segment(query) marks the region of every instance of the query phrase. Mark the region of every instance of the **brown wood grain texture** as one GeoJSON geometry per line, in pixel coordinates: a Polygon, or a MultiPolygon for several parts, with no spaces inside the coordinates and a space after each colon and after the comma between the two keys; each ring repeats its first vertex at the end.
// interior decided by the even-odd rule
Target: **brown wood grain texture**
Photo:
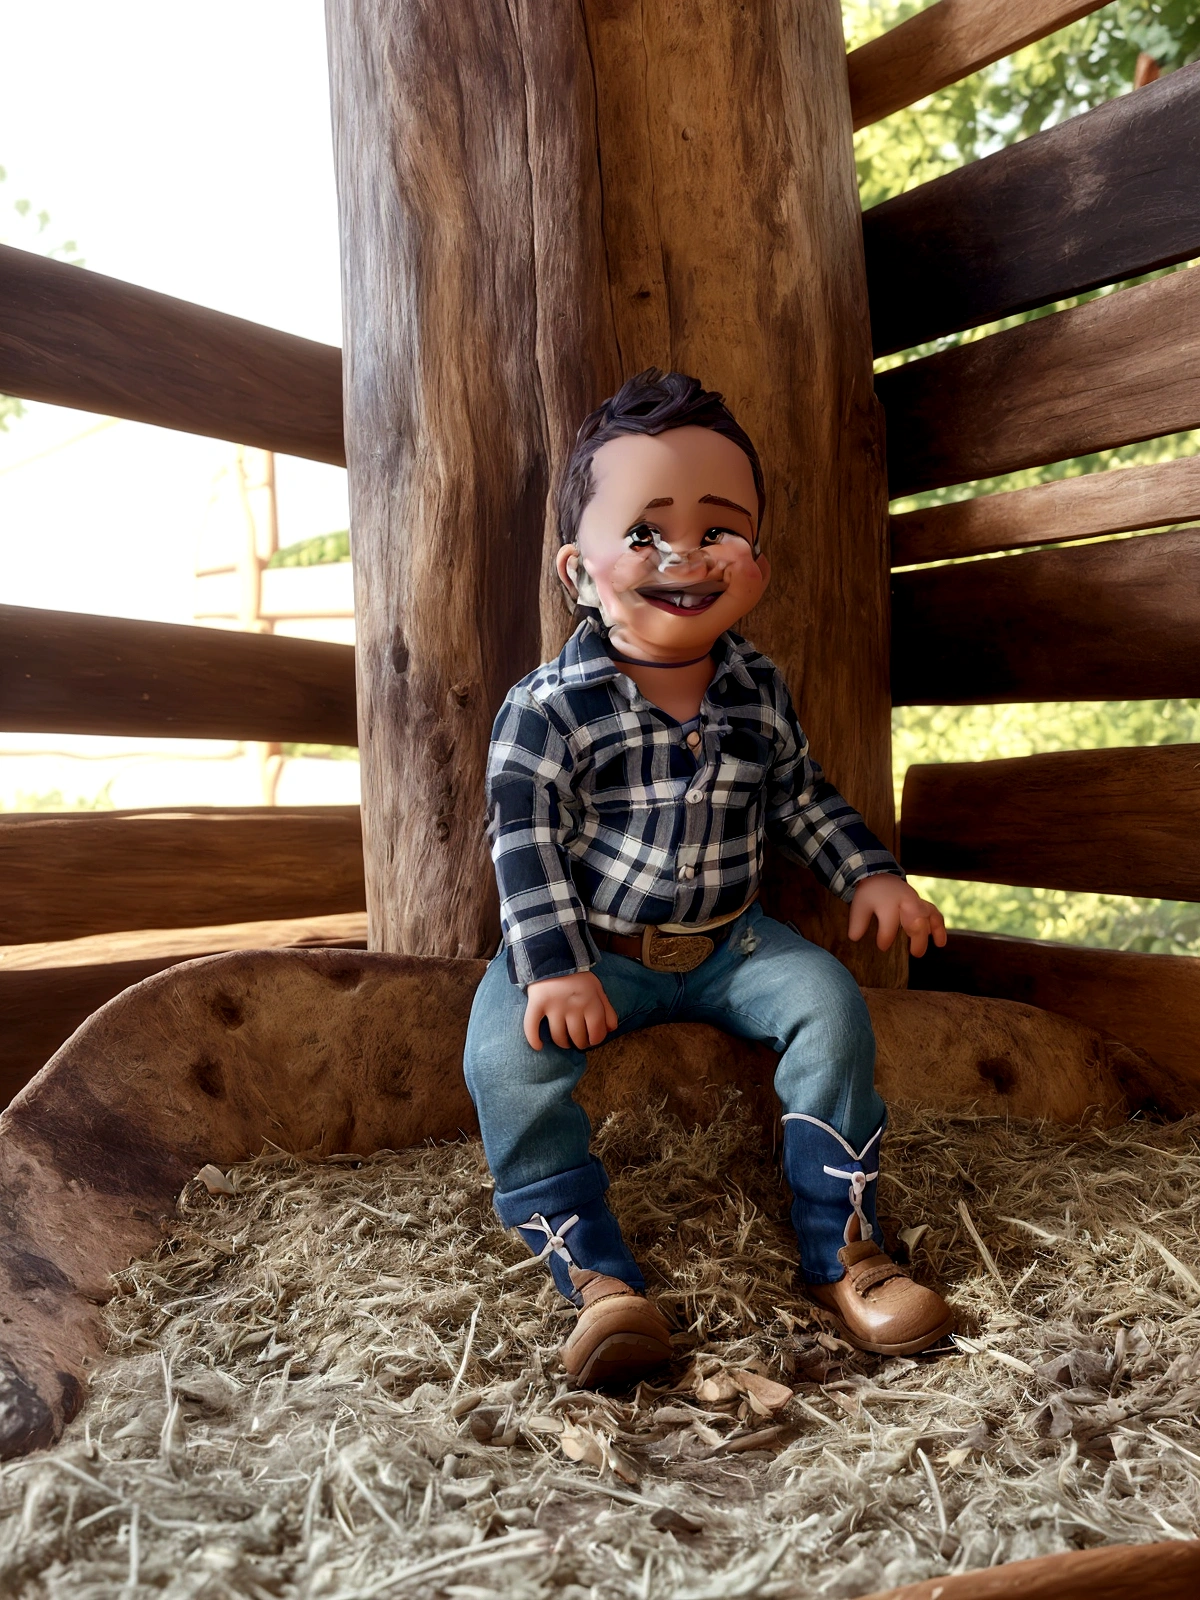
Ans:
{"type": "Polygon", "coordinates": [[[330,1],[328,19],[343,258],[348,452],[357,584],[365,842],[371,939],[376,948],[452,956],[490,954],[498,941],[498,912],[483,828],[483,775],[491,721],[508,687],[541,659],[543,593],[550,640],[562,639],[566,615],[543,577],[552,461],[615,375],[598,236],[599,194],[582,29],[575,7],[376,0],[330,1]]]}
{"type": "Polygon", "coordinates": [[[1200,1036],[1195,1023],[1200,1010],[1200,958],[1093,948],[951,929],[945,949],[931,949],[923,959],[910,964],[910,987],[927,991],[947,991],[1012,1000],[1071,1017],[1147,1054],[1159,1071],[1149,1073],[1148,1094],[1171,1116],[1200,1110],[1200,1036]]]}
{"type": "MultiPolygon", "coordinates": [[[[286,944],[314,948],[364,948],[362,938],[312,937],[283,938],[262,932],[255,941],[196,940],[186,953],[168,948],[154,952],[155,939],[149,933],[141,937],[148,953],[119,960],[100,960],[80,964],[28,966],[11,969],[0,959],[0,1110],[8,1103],[95,1010],[137,982],[179,963],[234,948],[277,948],[286,944]]],[[[160,946],[174,942],[160,929],[156,939],[160,946]]]]}
{"type": "Polygon", "coordinates": [[[0,945],[56,940],[128,929],[164,928],[333,914],[363,909],[364,893],[360,822],[357,807],[316,806],[123,812],[0,814],[0,945]]]}
{"type": "Polygon", "coordinates": [[[1149,283],[1117,291],[1090,302],[892,369],[878,376],[875,387],[887,413],[889,490],[893,498],[940,486],[986,478],[1200,425],[1200,270],[1181,270],[1149,283]]]}
{"type": "Polygon", "coordinates": [[[874,350],[878,356],[1200,255],[1200,186],[1192,180],[1200,155],[1200,63],[1174,72],[1139,93],[1126,95],[880,204],[863,215],[874,350]]]}
{"type": "MultiPolygon", "coordinates": [[[[886,556],[881,420],[873,398],[862,248],[838,7],[830,0],[783,0],[742,9],[713,0],[687,4],[584,0],[588,46],[595,69],[605,251],[622,373],[652,364],[686,370],[722,392],[762,454],[768,493],[764,545],[773,565],[770,589],[740,629],[780,664],[814,749],[836,782],[886,842],[893,838],[893,803],[888,774],[887,603],[880,575],[886,556]]],[[[782,910],[827,946],[845,935],[845,907],[799,883],[793,896],[785,881],[782,910]]],[[[902,979],[903,958],[850,946],[850,963],[861,983],[884,984],[902,979]]]]}
{"type": "Polygon", "coordinates": [[[977,496],[891,517],[892,564],[897,567],[1003,551],[1029,545],[1064,543],[1108,534],[1161,527],[1200,518],[1200,455],[1144,467],[1094,472],[1022,490],[977,496]]]}
{"type": "Polygon", "coordinates": [[[0,606],[0,730],[7,732],[65,733],[297,741],[351,745],[358,742],[353,647],[333,643],[13,606],[0,606]]]}
{"type": "Polygon", "coordinates": [[[941,0],[853,51],[847,57],[854,130],[871,124],[1098,9],[1104,0],[1008,0],[999,5],[990,0],[941,0]]]}
{"type": "Polygon", "coordinates": [[[1156,1544],[1104,1546],[1084,1551],[1073,1551],[935,1578],[866,1596],[862,1600],[1136,1600],[1192,1600],[1200,1586],[1200,1541],[1168,1539],[1156,1544]]]}
{"type": "Polygon", "coordinates": [[[912,765],[906,772],[901,812],[902,860],[907,870],[921,874],[969,880],[1183,900],[1200,900],[1200,744],[1066,751],[997,760],[912,765]]]}
{"type": "Polygon", "coordinates": [[[213,437],[334,464],[342,465],[341,353],[337,349],[11,247],[0,247],[0,392],[213,437]]]}
{"type": "Polygon", "coordinates": [[[896,704],[953,704],[1200,697],[1200,530],[1179,530],[893,574],[893,697],[896,704]]]}

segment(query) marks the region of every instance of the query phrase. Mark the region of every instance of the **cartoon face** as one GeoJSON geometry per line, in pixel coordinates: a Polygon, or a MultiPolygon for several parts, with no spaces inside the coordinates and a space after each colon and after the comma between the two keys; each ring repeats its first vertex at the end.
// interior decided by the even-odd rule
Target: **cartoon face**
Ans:
{"type": "Polygon", "coordinates": [[[563,546],[558,558],[559,574],[584,604],[596,606],[621,650],[667,660],[705,653],[721,633],[738,622],[760,598],[769,574],[769,562],[757,552],[757,495],[749,459],[735,443],[710,429],[689,426],[654,435],[627,435],[603,444],[592,459],[595,492],[582,516],[576,545],[563,546]]]}

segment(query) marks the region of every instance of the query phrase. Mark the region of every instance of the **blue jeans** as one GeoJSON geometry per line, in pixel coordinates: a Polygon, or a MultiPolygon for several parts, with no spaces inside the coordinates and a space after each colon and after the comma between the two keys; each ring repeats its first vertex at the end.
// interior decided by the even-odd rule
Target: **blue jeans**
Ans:
{"type": "MultiPolygon", "coordinates": [[[[807,1168],[842,1168],[880,1129],[886,1111],[873,1083],[875,1048],[869,1013],[856,982],[834,956],[763,913],[757,904],[742,915],[718,950],[698,968],[683,974],[652,971],[626,957],[602,951],[594,970],[619,1018],[618,1034],[668,1021],[707,1021],[738,1037],[764,1042],[781,1054],[774,1081],[785,1118],[785,1172],[800,1204],[807,1168]]],[[[465,1077],[478,1113],[486,1156],[496,1184],[495,1208],[506,1227],[524,1227],[536,1213],[551,1225],[544,1233],[525,1236],[538,1249],[569,1213],[582,1215],[580,1238],[590,1229],[607,1183],[601,1164],[589,1154],[591,1123],[572,1095],[587,1066],[583,1051],[555,1046],[543,1021],[541,1051],[533,1051],[522,1033],[527,995],[511,982],[503,951],[491,963],[475,997],[465,1048],[465,1077]]],[[[843,1271],[825,1246],[807,1245],[801,1240],[809,1280],[833,1282],[843,1271]]],[[[617,1269],[633,1259],[610,1241],[611,1248],[597,1244],[610,1272],[632,1279],[617,1269]]],[[[830,1224],[840,1242],[847,1211],[841,1200],[830,1224]]],[[[561,1287],[565,1287],[562,1250],[554,1251],[550,1264],[561,1287]]],[[[814,1189],[813,1207],[827,1203],[814,1189]]],[[[585,1264],[600,1271],[600,1258],[585,1264]]]]}

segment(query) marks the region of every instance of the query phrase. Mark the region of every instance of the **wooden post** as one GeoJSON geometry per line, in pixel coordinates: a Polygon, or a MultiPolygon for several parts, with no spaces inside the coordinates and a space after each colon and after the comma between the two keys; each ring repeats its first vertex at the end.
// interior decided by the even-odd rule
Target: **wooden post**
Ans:
{"type": "MultiPolygon", "coordinates": [[[[691,371],[724,393],[762,450],[771,497],[766,544],[776,569],[770,592],[745,629],[785,670],[816,752],[885,841],[894,831],[889,763],[886,508],[881,428],[872,390],[869,327],[842,32],[835,0],[761,0],[735,9],[713,0],[350,0],[329,0],[328,15],[344,261],[347,442],[355,561],[368,898],[374,946],[443,955],[484,953],[495,945],[494,902],[482,839],[481,779],[490,718],[509,683],[562,640],[567,619],[546,569],[548,495],[579,419],[620,378],[652,363],[691,371]]],[[[902,982],[903,962],[839,944],[845,912],[798,874],[782,873],[773,906],[843,953],[864,982],[902,982]]]]}
{"type": "Polygon", "coordinates": [[[356,594],[364,830],[371,946],[448,957],[490,954],[499,939],[495,892],[484,836],[483,775],[490,724],[508,686],[541,659],[540,591],[551,475],[550,443],[561,453],[569,427],[616,373],[611,356],[596,377],[595,311],[604,309],[601,257],[580,252],[589,211],[598,236],[598,188],[578,64],[586,60],[578,16],[571,5],[509,7],[503,0],[329,0],[327,16],[343,251],[347,439],[356,594]]]}
{"type": "MultiPolygon", "coordinates": [[[[782,667],[814,749],[838,785],[887,844],[895,836],[890,751],[886,497],[882,417],[873,395],[871,342],[843,36],[837,0],[761,0],[737,7],[715,0],[584,0],[590,55],[595,65],[605,248],[623,373],[652,364],[688,370],[722,392],[762,453],[769,499],[765,546],[774,566],[770,590],[743,630],[782,667]]],[[[846,911],[801,871],[779,864],[767,905],[840,954],[863,983],[904,983],[905,957],[851,945],[844,938],[846,911]]]]}

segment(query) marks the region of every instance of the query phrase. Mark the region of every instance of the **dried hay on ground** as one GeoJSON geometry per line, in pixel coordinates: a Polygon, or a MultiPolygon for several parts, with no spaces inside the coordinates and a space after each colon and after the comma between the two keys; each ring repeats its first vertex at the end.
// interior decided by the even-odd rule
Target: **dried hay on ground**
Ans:
{"type": "Polygon", "coordinates": [[[783,1189],[759,1138],[733,1107],[718,1125],[691,1134],[662,1118],[606,1125],[597,1143],[616,1178],[612,1198],[681,1334],[671,1393],[646,1387],[620,1400],[566,1390],[553,1354],[570,1321],[540,1270],[512,1272],[524,1249],[495,1224],[477,1143],[307,1165],[274,1152],[233,1172],[230,1198],[190,1184],[160,1258],[131,1267],[110,1310],[115,1358],[96,1374],[89,1403],[60,1446],[0,1473],[0,1594],[16,1597],[455,1597],[850,1596],[948,1571],[1108,1541],[1143,1541],[1194,1533],[1200,1520],[1198,1118],[1167,1127],[1069,1130],[983,1118],[894,1112],[880,1211],[914,1243],[918,1271],[950,1286],[968,1336],[956,1352],[917,1360],[858,1357],[820,1330],[795,1287],[783,1189]],[[765,1375],[797,1391],[774,1419],[770,1386],[728,1372],[765,1375]]]}

